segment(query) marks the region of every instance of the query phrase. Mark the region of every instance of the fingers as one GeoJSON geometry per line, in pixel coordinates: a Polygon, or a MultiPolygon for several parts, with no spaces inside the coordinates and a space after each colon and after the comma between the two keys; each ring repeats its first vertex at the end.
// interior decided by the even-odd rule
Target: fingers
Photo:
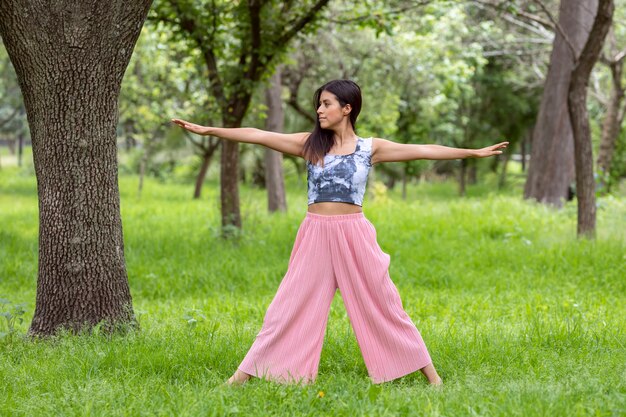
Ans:
{"type": "Polygon", "coordinates": [[[186,127],[184,126],[188,125],[188,122],[187,122],[183,120],[174,118],[175,119],[171,119],[172,122],[182,127],[186,127]]]}
{"type": "Polygon", "coordinates": [[[172,122],[181,127],[188,130],[193,131],[195,126],[195,125],[191,123],[181,119],[171,119],[172,122]]]}
{"type": "Polygon", "coordinates": [[[199,125],[180,119],[178,119],[174,118],[170,121],[185,129],[193,133],[204,135],[205,133],[205,127],[200,125],[199,125]]]}

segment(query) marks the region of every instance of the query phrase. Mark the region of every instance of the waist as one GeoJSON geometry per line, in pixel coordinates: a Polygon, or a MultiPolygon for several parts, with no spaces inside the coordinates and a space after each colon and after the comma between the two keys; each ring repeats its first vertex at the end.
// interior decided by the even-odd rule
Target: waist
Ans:
{"type": "Polygon", "coordinates": [[[322,222],[340,222],[360,220],[365,219],[363,212],[343,214],[327,215],[323,215],[310,212],[307,212],[305,220],[307,221],[322,222]]]}
{"type": "Polygon", "coordinates": [[[320,202],[308,205],[308,213],[327,216],[354,214],[362,213],[362,207],[354,204],[338,202],[320,202]]]}

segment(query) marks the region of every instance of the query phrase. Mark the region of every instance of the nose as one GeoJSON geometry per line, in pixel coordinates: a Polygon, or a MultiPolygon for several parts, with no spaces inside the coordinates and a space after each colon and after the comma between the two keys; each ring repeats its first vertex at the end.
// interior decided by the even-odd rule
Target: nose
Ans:
{"type": "Polygon", "coordinates": [[[317,110],[317,114],[320,115],[321,115],[322,111],[321,112],[322,105],[320,105],[317,110]]]}

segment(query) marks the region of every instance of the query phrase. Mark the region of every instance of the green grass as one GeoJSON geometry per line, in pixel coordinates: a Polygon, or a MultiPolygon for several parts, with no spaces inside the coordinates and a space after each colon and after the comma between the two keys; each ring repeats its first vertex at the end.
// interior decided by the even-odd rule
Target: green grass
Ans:
{"type": "Polygon", "coordinates": [[[407,201],[401,200],[397,191],[368,195],[364,212],[377,228],[380,246],[391,255],[391,275],[400,292],[405,308],[422,334],[446,386],[432,390],[418,373],[378,387],[371,384],[339,295],[333,302],[317,382],[308,387],[284,386],[257,380],[237,389],[220,385],[235,370],[260,328],[265,311],[285,271],[295,234],[306,209],[304,178],[292,178],[288,185],[288,214],[267,215],[264,191],[243,186],[241,194],[244,231],[236,242],[222,242],[219,235],[218,187],[213,180],[206,184],[201,201],[191,201],[192,185],[147,182],[141,198],[136,194],[137,177],[120,178],[126,258],[132,295],[142,330],[122,336],[62,336],[34,342],[23,338],[34,310],[37,266],[37,209],[36,186],[30,170],[4,166],[0,170],[0,297],[26,306],[25,322],[17,327],[18,337],[0,339],[0,416],[127,416],[284,415],[383,416],[405,415],[460,416],[626,416],[626,197],[600,199],[597,241],[576,240],[576,208],[572,203],[559,212],[520,200],[519,177],[512,177],[511,187],[500,195],[491,188],[494,177],[468,190],[468,198],[457,198],[455,183],[410,185],[407,201]],[[197,318],[197,325],[189,325],[186,315],[197,318]]]}

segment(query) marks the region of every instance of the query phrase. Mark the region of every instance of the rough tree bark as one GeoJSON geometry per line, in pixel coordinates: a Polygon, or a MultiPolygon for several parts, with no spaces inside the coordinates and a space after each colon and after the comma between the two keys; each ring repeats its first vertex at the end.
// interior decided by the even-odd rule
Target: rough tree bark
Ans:
{"type": "Polygon", "coordinates": [[[531,198],[543,203],[561,207],[568,194],[568,188],[575,180],[574,146],[567,102],[569,81],[574,67],[575,59],[580,53],[591,29],[598,0],[568,0],[561,1],[559,13],[559,25],[571,43],[571,47],[558,29],[555,33],[555,38],[538,117],[532,137],[531,155],[524,195],[525,198],[531,198]]]}
{"type": "Polygon", "coordinates": [[[133,2],[85,0],[80,2],[65,0],[50,2],[31,0],[2,0],[0,4],[0,33],[16,71],[24,99],[32,139],[34,163],[38,185],[39,209],[39,262],[36,307],[30,330],[31,335],[51,335],[61,328],[80,330],[104,321],[110,330],[120,323],[132,323],[134,319],[125,263],[117,175],[116,125],[118,120],[118,97],[122,79],[151,2],[147,0],[133,2]]]}
{"type": "MultiPolygon", "coordinates": [[[[270,212],[283,211],[287,210],[282,162],[282,153],[269,149],[265,149],[265,174],[268,197],[268,209],[270,212]]],[[[266,90],[266,103],[268,107],[268,115],[266,123],[266,128],[271,131],[280,132],[284,131],[284,115],[283,104],[281,96],[282,89],[281,80],[281,70],[279,66],[270,80],[270,85],[266,90]]]]}
{"type": "Polygon", "coordinates": [[[606,36],[611,25],[614,8],[613,0],[599,0],[596,15],[590,33],[580,56],[572,73],[569,86],[568,105],[574,138],[575,159],[576,167],[576,183],[578,206],[578,216],[577,229],[578,235],[591,238],[595,237],[596,214],[595,195],[595,184],[593,172],[593,158],[589,120],[586,103],[588,82],[592,70],[600,54],[606,36]]]}

